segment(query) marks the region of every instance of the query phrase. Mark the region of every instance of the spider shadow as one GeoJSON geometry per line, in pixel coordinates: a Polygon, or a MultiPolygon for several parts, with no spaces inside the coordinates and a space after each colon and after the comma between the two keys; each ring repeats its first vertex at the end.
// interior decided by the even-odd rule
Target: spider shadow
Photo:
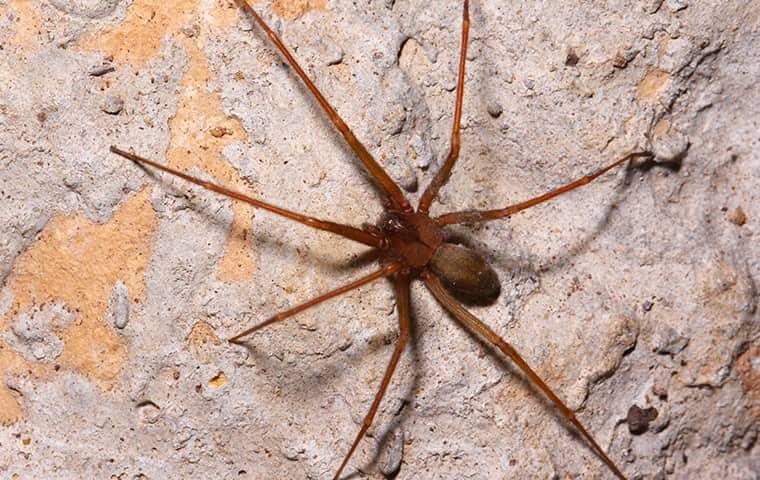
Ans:
{"type": "MultiPolygon", "coordinates": [[[[561,269],[567,266],[571,259],[587,251],[594,238],[609,225],[615,206],[623,200],[625,195],[617,188],[592,232],[578,241],[564,254],[555,257],[538,267],[531,263],[526,263],[523,257],[513,255],[509,256],[495,251],[490,255],[486,246],[465,238],[463,243],[475,250],[486,258],[493,258],[500,267],[504,266],[513,265],[532,274],[536,275],[561,269]]],[[[482,86],[473,92],[474,96],[478,98],[481,105],[489,105],[493,99],[498,98],[498,94],[504,91],[503,84],[497,84],[499,77],[499,66],[493,62],[488,55],[477,55],[481,60],[468,62],[469,71],[473,77],[471,82],[482,86]]],[[[635,170],[646,173],[655,168],[663,168],[672,172],[678,172],[688,152],[688,147],[673,158],[661,161],[655,161],[653,157],[628,162],[625,167],[625,177],[622,183],[629,186],[635,170]]],[[[484,25],[483,17],[481,13],[481,1],[471,1],[470,12],[474,25],[484,25]]],[[[465,234],[457,233],[454,235],[463,238],[465,234]]],[[[651,145],[651,138],[647,138],[647,145],[651,145]]],[[[498,156],[505,153],[493,152],[498,156]]],[[[500,118],[500,113],[493,118],[500,118]]],[[[480,47],[485,52],[486,47],[480,47]]]]}
{"type": "MultiPolygon", "coordinates": [[[[386,195],[383,190],[361,164],[357,164],[357,154],[348,142],[343,137],[320,105],[314,95],[300,78],[290,64],[282,56],[276,47],[267,40],[266,35],[260,28],[256,27],[251,37],[260,42],[260,46],[271,51],[274,56],[273,69],[278,67],[284,70],[302,99],[311,116],[321,125],[326,136],[330,138],[333,146],[343,154],[344,158],[354,160],[345,162],[353,169],[354,173],[364,179],[372,191],[378,203],[382,203],[386,195]]],[[[254,19],[247,14],[243,13],[244,18],[249,22],[255,25],[254,19]]],[[[316,75],[307,73],[312,82],[316,75]]],[[[329,104],[334,108],[334,103],[328,99],[329,104]]],[[[361,143],[366,147],[368,140],[361,143]]],[[[271,25],[276,23],[265,20],[271,25]]],[[[355,133],[353,129],[349,126],[350,130],[355,133]]],[[[321,88],[317,87],[321,93],[321,88]]]]}
{"type": "MultiPolygon", "coordinates": [[[[346,364],[354,364],[356,359],[377,353],[382,350],[387,350],[387,332],[381,332],[374,336],[363,348],[353,349],[346,357],[334,354],[320,364],[317,369],[309,369],[303,372],[301,377],[287,385],[288,391],[296,398],[311,398],[322,393],[326,395],[331,393],[328,389],[333,384],[332,380],[339,378],[345,371],[346,364]]],[[[417,343],[417,337],[418,327],[415,318],[412,305],[410,305],[410,318],[409,335],[406,349],[410,351],[410,368],[414,373],[410,382],[404,382],[406,386],[402,392],[397,392],[396,396],[402,399],[402,405],[387,425],[381,429],[376,444],[375,453],[367,465],[370,469],[376,467],[382,453],[386,448],[394,433],[407,419],[412,410],[406,407],[408,400],[419,387],[419,375],[417,366],[421,363],[417,343]]],[[[272,358],[271,353],[263,351],[249,341],[240,343],[255,360],[258,367],[270,371],[283,371],[283,366],[281,361],[272,358]]],[[[391,398],[388,390],[382,402],[387,405],[391,398]]],[[[362,473],[359,471],[342,478],[354,478],[362,473]]],[[[281,380],[274,379],[274,383],[281,387],[285,387],[281,380]]],[[[397,379],[401,372],[397,370],[392,378],[397,379]]]]}
{"type": "MultiPolygon", "coordinates": [[[[374,453],[363,469],[358,470],[341,478],[348,480],[364,476],[367,470],[376,470],[381,459],[383,452],[389,449],[389,444],[393,439],[394,433],[400,430],[401,426],[406,423],[414,410],[408,406],[420,386],[420,372],[424,367],[424,362],[419,353],[419,327],[414,310],[413,302],[410,302],[410,311],[409,334],[406,350],[409,349],[409,370],[413,371],[411,380],[402,392],[397,392],[397,396],[402,399],[402,404],[393,417],[384,427],[378,437],[374,453]]],[[[402,456],[397,467],[393,472],[383,472],[385,478],[392,479],[397,477],[402,469],[404,443],[404,435],[401,439],[402,456]]],[[[396,378],[400,372],[395,372],[394,378],[396,378]]],[[[387,403],[388,397],[386,392],[385,402],[387,403]]]]}
{"type": "MultiPolygon", "coordinates": [[[[534,262],[525,262],[520,256],[507,256],[497,253],[493,255],[500,266],[510,263],[536,275],[566,268],[574,257],[584,253],[599,233],[609,226],[616,206],[627,198],[628,188],[616,188],[602,214],[600,219],[590,233],[574,244],[561,255],[555,256],[548,262],[536,267],[534,262]]],[[[541,404],[571,435],[576,441],[580,441],[591,453],[598,457],[600,456],[561,412],[559,408],[511,361],[496,347],[463,325],[452,315],[447,312],[449,317],[488,353],[494,363],[514,378],[536,398],[540,400],[541,404]]],[[[629,186],[636,172],[647,173],[654,168],[663,168],[672,172],[679,172],[685,155],[668,161],[658,162],[651,158],[628,163],[622,185],[629,186]]],[[[483,246],[484,242],[474,241],[460,232],[456,232],[450,237],[456,241],[461,242],[488,258],[488,248],[483,246]]]]}
{"type": "Polygon", "coordinates": [[[594,240],[609,227],[614,217],[614,213],[620,209],[619,205],[624,204],[630,193],[630,187],[637,172],[645,174],[655,168],[663,168],[672,172],[678,172],[682,165],[682,157],[668,162],[657,162],[648,158],[638,161],[633,161],[626,164],[624,172],[624,177],[616,187],[602,211],[598,220],[588,233],[564,249],[562,253],[552,256],[548,261],[540,262],[538,267],[532,261],[526,268],[538,275],[545,273],[550,273],[564,269],[571,265],[573,259],[586,253],[593,244],[594,240]]]}
{"type": "MultiPolygon", "coordinates": [[[[619,205],[625,202],[629,192],[629,188],[637,172],[645,174],[653,169],[663,168],[671,172],[678,172],[682,165],[683,156],[669,161],[657,162],[650,158],[630,162],[626,165],[624,177],[609,199],[599,216],[599,220],[594,224],[590,231],[563,249],[561,253],[552,255],[550,259],[543,260],[532,257],[526,258],[525,252],[519,252],[512,254],[505,253],[501,250],[490,249],[484,241],[477,240],[473,241],[472,237],[477,238],[477,234],[467,235],[461,232],[455,232],[451,237],[456,241],[465,244],[486,258],[492,259],[502,272],[518,270],[537,277],[545,273],[549,273],[561,270],[569,266],[573,259],[587,252],[592,245],[594,240],[609,226],[614,216],[614,212],[620,209],[619,205]]],[[[506,219],[496,221],[509,221],[506,219]]]]}
{"type": "MultiPolygon", "coordinates": [[[[221,218],[199,200],[200,195],[189,193],[176,185],[165,180],[163,175],[158,175],[156,171],[137,162],[132,162],[150,178],[159,183],[167,194],[186,201],[190,210],[202,216],[210,223],[222,230],[229,230],[229,235],[239,235],[240,232],[234,222],[230,223],[221,218]]],[[[328,273],[341,273],[368,265],[377,259],[379,252],[375,249],[369,249],[351,256],[348,261],[330,260],[323,258],[316,259],[311,255],[312,263],[329,269],[328,273]]],[[[256,245],[257,250],[279,252],[283,250],[298,251],[297,247],[284,241],[279,237],[268,232],[255,229],[250,242],[256,245]]],[[[207,191],[201,187],[192,186],[199,191],[207,191]]],[[[228,199],[232,203],[237,201],[228,199]]],[[[304,229],[310,228],[304,225],[304,229]]]]}
{"type": "MultiPolygon", "coordinates": [[[[316,366],[298,370],[301,376],[295,384],[288,386],[292,393],[297,394],[303,393],[304,397],[313,397],[316,392],[327,392],[330,385],[330,380],[339,378],[346,369],[346,364],[358,363],[361,358],[374,354],[386,349],[388,343],[388,336],[393,332],[392,328],[380,330],[365,342],[358,345],[352,343],[349,347],[344,350],[338,347],[327,355],[322,356],[319,362],[310,362],[316,366]]],[[[257,334],[253,334],[248,340],[240,341],[237,345],[246,349],[260,368],[272,371],[284,372],[287,367],[277,356],[257,345],[254,339],[257,334]]],[[[272,381],[279,387],[286,387],[282,380],[273,379],[272,381]]],[[[273,332],[269,335],[287,336],[288,332],[273,332]]],[[[271,327],[284,327],[284,325],[273,324],[265,328],[268,332],[271,327]]],[[[312,334],[318,335],[317,332],[309,332],[305,335],[312,334]]],[[[325,331],[333,326],[325,325],[325,331]]]]}
{"type": "Polygon", "coordinates": [[[564,426],[574,439],[581,441],[588,450],[597,455],[593,448],[584,441],[581,435],[572,424],[561,412],[557,406],[547,397],[543,393],[538,386],[537,386],[496,347],[463,325],[450,313],[446,312],[446,315],[475,342],[479,344],[488,355],[497,367],[510,374],[510,381],[514,380],[518,381],[523,388],[530,391],[533,397],[539,400],[545,411],[550,412],[555,419],[559,424],[564,426]]]}

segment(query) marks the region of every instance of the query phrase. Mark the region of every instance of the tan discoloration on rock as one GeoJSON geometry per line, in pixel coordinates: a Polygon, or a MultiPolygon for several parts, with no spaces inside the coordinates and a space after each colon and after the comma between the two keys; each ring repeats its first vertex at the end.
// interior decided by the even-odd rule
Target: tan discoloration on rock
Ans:
{"type": "Polygon", "coordinates": [[[13,394],[6,388],[2,388],[0,391],[0,425],[5,426],[9,426],[23,418],[23,413],[13,394]]]}
{"type": "MultiPolygon", "coordinates": [[[[230,188],[253,195],[249,187],[240,177],[235,169],[222,160],[222,150],[231,143],[245,139],[244,129],[239,121],[226,117],[222,110],[219,95],[208,90],[211,79],[207,57],[203,49],[208,28],[225,28],[237,21],[237,11],[226,3],[206,12],[197,1],[183,0],[176,2],[164,2],[153,0],[136,1],[130,8],[127,17],[121,25],[112,31],[89,38],[79,44],[80,48],[106,51],[118,62],[130,63],[134,66],[142,65],[157,54],[166,36],[173,36],[186,52],[189,65],[182,81],[177,113],[169,122],[171,141],[167,153],[166,164],[184,171],[200,170],[211,176],[217,182],[230,188]],[[182,28],[196,21],[198,17],[204,18],[197,35],[189,36],[181,32],[182,28]],[[209,16],[213,26],[208,27],[209,16]]],[[[252,226],[253,208],[236,201],[233,205],[234,219],[223,257],[218,266],[218,279],[232,281],[243,281],[253,276],[254,264],[248,240],[252,226]]]]}
{"type": "Polygon", "coordinates": [[[222,342],[216,334],[212,326],[204,321],[198,321],[193,327],[190,333],[187,337],[187,341],[192,345],[196,347],[203,347],[209,345],[220,345],[222,342]]]}
{"type": "Polygon", "coordinates": [[[204,321],[198,321],[193,326],[191,331],[186,338],[186,341],[193,347],[192,350],[197,358],[203,363],[209,363],[212,359],[211,351],[213,347],[217,346],[222,344],[222,340],[217,336],[212,326],[204,321]]]}
{"type": "Polygon", "coordinates": [[[670,75],[666,72],[658,69],[650,69],[641,81],[639,82],[637,90],[639,99],[643,101],[650,102],[655,100],[657,96],[664,88],[670,79],[670,75]]]}
{"type": "Polygon", "coordinates": [[[113,330],[104,320],[111,294],[116,282],[121,279],[133,295],[132,301],[139,301],[144,295],[144,272],[149,258],[155,224],[155,215],[149,203],[149,191],[145,190],[128,199],[108,223],[103,225],[93,224],[83,215],[68,217],[62,215],[54,216],[35,244],[20,256],[8,281],[8,287],[13,295],[14,301],[9,313],[0,326],[8,325],[12,317],[36,305],[49,302],[60,302],[77,315],[75,321],[60,333],[65,347],[59,359],[60,364],[85,375],[106,391],[113,386],[127,357],[126,348],[113,330]]]}
{"type": "MultiPolygon", "coordinates": [[[[197,168],[210,175],[218,182],[230,188],[255,196],[251,190],[235,169],[222,160],[222,150],[231,143],[245,138],[244,130],[239,121],[226,117],[222,111],[218,95],[207,91],[206,86],[211,79],[207,59],[193,39],[185,38],[180,41],[190,55],[190,65],[181,84],[183,88],[176,114],[169,122],[172,139],[167,155],[169,165],[187,171],[197,168]],[[222,137],[212,134],[220,129],[228,133],[222,137]]],[[[242,281],[252,277],[254,270],[254,264],[248,241],[249,233],[252,229],[253,208],[240,202],[234,202],[232,206],[234,216],[224,255],[218,266],[218,276],[219,280],[242,281]]]]}
{"type": "Polygon", "coordinates": [[[221,388],[227,384],[227,378],[224,372],[220,372],[209,381],[209,385],[214,388],[221,388]]]}
{"type": "Polygon", "coordinates": [[[129,63],[136,66],[142,65],[158,54],[165,39],[180,34],[182,28],[203,18],[206,25],[210,20],[215,26],[227,27],[236,21],[237,11],[225,3],[221,6],[217,5],[209,12],[203,11],[201,2],[197,0],[177,0],[169,3],[159,0],[136,0],[129,8],[125,19],[119,26],[108,32],[94,32],[76,45],[83,50],[102,50],[113,56],[115,63],[129,63]]]}
{"type": "Polygon", "coordinates": [[[309,11],[318,10],[325,10],[326,6],[326,0],[274,0],[272,6],[272,10],[279,16],[287,20],[291,20],[303,15],[309,11]]]}
{"type": "Polygon", "coordinates": [[[728,216],[729,221],[738,226],[742,226],[746,224],[748,219],[746,214],[743,209],[739,206],[734,209],[728,216]]]}
{"type": "Polygon", "coordinates": [[[760,346],[753,345],[737,359],[736,368],[740,375],[742,384],[753,406],[752,409],[753,415],[760,420],[760,346]]]}
{"type": "Polygon", "coordinates": [[[14,14],[16,20],[14,33],[10,41],[11,45],[17,46],[28,52],[37,46],[39,34],[41,27],[41,19],[31,0],[9,0],[10,9],[14,14]]]}
{"type": "Polygon", "coordinates": [[[670,129],[670,123],[663,119],[656,123],[653,129],[654,136],[656,137],[661,136],[667,133],[670,129]]]}
{"type": "MultiPolygon", "coordinates": [[[[5,426],[10,425],[22,419],[23,419],[23,412],[16,398],[16,396],[3,382],[0,386],[0,425],[5,426]]],[[[27,362],[4,342],[0,342],[0,379],[10,376],[16,375],[29,368],[27,362]]]]}
{"type": "Polygon", "coordinates": [[[688,356],[688,367],[685,371],[686,384],[719,386],[726,380],[733,354],[733,343],[728,341],[740,334],[741,322],[736,322],[738,318],[746,317],[752,309],[753,287],[749,279],[734,266],[722,259],[715,259],[696,273],[696,281],[692,291],[693,298],[700,298],[703,302],[697,313],[710,319],[709,331],[692,336],[687,350],[688,356]]]}

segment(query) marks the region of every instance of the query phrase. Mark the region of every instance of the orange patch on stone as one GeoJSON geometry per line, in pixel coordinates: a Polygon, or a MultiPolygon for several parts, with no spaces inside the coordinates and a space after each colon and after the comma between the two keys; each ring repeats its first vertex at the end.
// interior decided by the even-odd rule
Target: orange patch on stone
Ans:
{"type": "MultiPolygon", "coordinates": [[[[238,120],[226,117],[222,111],[219,96],[207,90],[206,86],[210,79],[207,59],[194,39],[184,38],[179,41],[190,55],[189,66],[182,81],[182,89],[176,115],[168,121],[172,137],[167,154],[167,164],[185,171],[197,169],[213,177],[215,181],[231,189],[255,196],[248,185],[239,175],[236,169],[222,160],[222,150],[231,143],[245,138],[244,129],[238,120]]],[[[223,258],[218,263],[217,279],[240,282],[250,278],[254,271],[254,263],[248,239],[252,229],[253,207],[236,201],[232,204],[233,220],[223,258]]]]}
{"type": "Polygon", "coordinates": [[[670,79],[670,75],[666,72],[658,69],[650,69],[644,77],[639,83],[637,89],[639,98],[644,101],[653,101],[666,85],[670,79]]]}
{"type": "MultiPolygon", "coordinates": [[[[23,412],[16,398],[16,396],[3,382],[0,386],[0,426],[8,426],[22,419],[23,417],[23,412]]],[[[3,378],[20,374],[29,368],[27,362],[4,342],[0,342],[0,378],[3,378]]]]}
{"type": "Polygon", "coordinates": [[[7,388],[4,387],[0,389],[0,426],[9,426],[23,418],[23,413],[19,405],[14,396],[7,388]]]}
{"type": "Polygon", "coordinates": [[[272,6],[272,10],[279,16],[287,20],[292,20],[303,15],[309,11],[318,10],[325,10],[326,6],[326,0],[274,0],[272,6]]]}
{"type": "Polygon", "coordinates": [[[223,342],[218,337],[211,325],[204,321],[198,321],[193,326],[190,333],[186,339],[190,344],[196,347],[203,347],[209,345],[219,345],[223,342]]]}
{"type": "Polygon", "coordinates": [[[80,41],[77,46],[84,50],[102,50],[112,56],[116,62],[127,62],[139,67],[155,56],[160,49],[165,38],[179,34],[185,36],[181,33],[182,27],[191,27],[196,20],[201,23],[210,21],[219,26],[226,27],[234,23],[236,13],[235,9],[223,2],[221,6],[217,5],[209,12],[202,11],[200,0],[176,0],[169,2],[162,0],[135,0],[128,9],[126,17],[118,27],[105,33],[96,32],[80,41]]]}
{"type": "Polygon", "coordinates": [[[736,369],[739,373],[741,382],[747,396],[750,401],[752,412],[756,419],[760,419],[760,369],[757,364],[760,360],[760,346],[753,345],[736,360],[736,369]]]}
{"type": "Polygon", "coordinates": [[[76,314],[74,321],[60,333],[65,347],[58,361],[62,365],[83,374],[105,391],[113,386],[126,359],[126,349],[112,327],[103,322],[115,284],[119,279],[126,285],[132,299],[141,299],[145,293],[144,274],[149,257],[155,229],[156,218],[149,201],[149,190],[147,189],[127,200],[107,224],[92,224],[84,215],[67,216],[57,215],[52,218],[38,240],[18,258],[7,285],[14,299],[11,307],[0,325],[1,330],[16,315],[43,303],[61,303],[76,314]]]}
{"type": "Polygon", "coordinates": [[[214,388],[222,388],[225,384],[226,386],[227,381],[226,374],[225,376],[224,372],[219,372],[218,374],[209,381],[209,385],[214,388]]]}
{"type": "MultiPolygon", "coordinates": [[[[199,0],[180,0],[173,2],[158,0],[136,0],[129,9],[127,17],[120,26],[109,32],[79,42],[79,48],[101,50],[114,57],[115,61],[131,63],[136,66],[142,65],[156,55],[165,37],[173,36],[186,52],[189,64],[182,80],[180,96],[176,114],[169,122],[171,138],[166,161],[168,165],[190,173],[197,169],[211,176],[217,183],[253,196],[254,194],[235,169],[222,160],[222,151],[227,145],[246,138],[240,121],[224,116],[218,94],[207,89],[211,76],[203,46],[210,27],[226,28],[237,22],[237,10],[233,3],[222,2],[214,5],[210,11],[204,11],[199,0]],[[199,27],[191,37],[182,32],[183,27],[199,27]]],[[[252,230],[253,208],[236,201],[233,205],[233,221],[224,254],[218,265],[217,277],[221,280],[244,281],[254,274],[254,262],[248,239],[252,230]]]]}
{"type": "Polygon", "coordinates": [[[669,131],[670,127],[670,125],[665,119],[658,121],[655,125],[653,131],[655,137],[661,136],[665,134],[669,131]]]}
{"type": "Polygon", "coordinates": [[[41,19],[39,14],[35,9],[32,0],[10,0],[9,5],[16,19],[14,33],[10,40],[10,44],[20,47],[25,50],[29,50],[36,48],[41,27],[41,19]]]}
{"type": "Polygon", "coordinates": [[[210,363],[213,356],[213,347],[223,344],[216,334],[212,326],[204,321],[198,321],[193,326],[185,340],[193,347],[193,351],[196,357],[203,363],[210,363]]]}

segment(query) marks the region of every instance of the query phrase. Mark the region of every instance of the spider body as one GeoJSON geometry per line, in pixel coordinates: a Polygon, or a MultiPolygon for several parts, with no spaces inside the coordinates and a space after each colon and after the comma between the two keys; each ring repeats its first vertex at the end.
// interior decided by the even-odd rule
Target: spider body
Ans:
{"type": "Polygon", "coordinates": [[[443,283],[458,299],[470,304],[490,304],[498,298],[501,290],[501,286],[497,275],[484,258],[471,249],[451,243],[443,243],[436,251],[429,264],[429,270],[438,277],[443,283]]]}
{"type": "Polygon", "coordinates": [[[390,210],[383,215],[377,226],[365,226],[369,232],[382,240],[380,264],[399,262],[414,277],[427,270],[436,275],[456,297],[468,303],[477,304],[490,303],[496,299],[500,292],[500,284],[496,273],[481,256],[469,248],[446,242],[442,227],[426,213],[390,210]]]}
{"type": "Polygon", "coordinates": [[[410,282],[415,279],[422,280],[430,293],[459,324],[507,356],[583,437],[612,472],[621,480],[626,477],[565,404],[529,365],[516,349],[461,305],[460,300],[475,303],[487,303],[496,299],[500,291],[498,276],[480,255],[466,247],[446,242],[444,231],[445,225],[479,223],[505,218],[587,184],[612,169],[634,158],[651,157],[650,152],[633,152],[590,174],[531,199],[499,209],[454,211],[435,217],[430,216],[429,209],[446,183],[459,156],[460,146],[460,133],[469,24],[469,1],[463,0],[463,19],[456,100],[449,153],[421,197],[416,211],[399,187],[368,151],[317,88],[279,37],[245,0],[235,0],[240,9],[256,22],[300,78],[353,151],[383,195],[386,211],[376,224],[358,228],[300,214],[192,176],[113,146],[111,151],[140,164],[150,166],[172,174],[210,190],[300,223],[347,238],[375,249],[380,263],[379,270],[273,316],[229,339],[231,343],[243,344],[243,338],[270,324],[282,321],[306,309],[381,278],[389,278],[395,285],[399,326],[399,336],[378,390],[355,438],[334,477],[338,479],[372,423],[407,342],[410,332],[410,282]]]}
{"type": "Polygon", "coordinates": [[[376,230],[382,237],[384,257],[390,260],[398,261],[406,266],[416,269],[426,266],[439,248],[443,241],[443,233],[441,228],[427,215],[416,212],[409,212],[389,211],[381,219],[376,230]]]}

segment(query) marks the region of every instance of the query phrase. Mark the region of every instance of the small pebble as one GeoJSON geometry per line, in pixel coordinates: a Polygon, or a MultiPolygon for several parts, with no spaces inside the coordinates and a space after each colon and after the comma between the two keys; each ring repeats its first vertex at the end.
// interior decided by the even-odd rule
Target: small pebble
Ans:
{"type": "Polygon", "coordinates": [[[121,98],[111,95],[109,95],[101,106],[101,110],[105,113],[113,115],[119,114],[122,110],[124,106],[124,102],[121,98]]]}
{"type": "Polygon", "coordinates": [[[674,355],[682,351],[689,344],[689,338],[682,336],[672,328],[667,326],[663,326],[657,330],[655,338],[655,346],[654,350],[656,353],[674,355]]]}
{"type": "Polygon", "coordinates": [[[136,406],[136,408],[141,419],[144,423],[153,424],[159,420],[161,415],[161,411],[157,404],[149,400],[139,402],[136,406]]]}
{"type": "Polygon", "coordinates": [[[380,469],[384,477],[390,479],[396,477],[400,470],[404,453],[405,436],[403,431],[399,432],[394,432],[390,434],[385,451],[381,454],[380,469]]]}
{"type": "Polygon", "coordinates": [[[565,65],[568,66],[573,67],[577,65],[579,61],[579,57],[574,50],[570,49],[569,49],[567,53],[565,61],[565,65]]]}
{"type": "Polygon", "coordinates": [[[674,12],[682,10],[688,7],[688,2],[685,0],[667,0],[666,4],[669,9],[674,12]]]}
{"type": "Polygon", "coordinates": [[[229,128],[216,126],[209,131],[212,136],[216,138],[220,138],[226,135],[230,135],[233,133],[229,128]]]}
{"type": "Polygon", "coordinates": [[[328,47],[327,53],[326,64],[330,66],[341,64],[344,58],[344,54],[343,50],[336,46],[328,47]]]}
{"type": "Polygon", "coordinates": [[[112,65],[108,64],[104,64],[91,68],[88,72],[89,75],[95,77],[99,77],[104,75],[115,71],[115,69],[112,65]]]}
{"type": "Polygon", "coordinates": [[[495,119],[501,116],[503,112],[503,108],[501,104],[497,101],[491,101],[487,106],[487,111],[490,116],[495,119]]]}
{"type": "Polygon", "coordinates": [[[643,409],[634,404],[629,410],[626,419],[630,433],[635,435],[639,435],[646,432],[648,430],[650,422],[657,418],[659,412],[653,407],[643,409]]]}
{"type": "Polygon", "coordinates": [[[425,170],[429,167],[432,162],[433,158],[432,152],[423,139],[418,134],[414,134],[409,143],[410,150],[409,151],[409,157],[414,161],[414,165],[418,168],[425,170]]]}
{"type": "Polygon", "coordinates": [[[614,67],[621,69],[625,68],[627,66],[628,62],[627,58],[620,52],[618,52],[614,57],[612,63],[614,67]]]}
{"type": "Polygon", "coordinates": [[[730,222],[738,226],[742,226],[746,224],[747,220],[746,214],[741,207],[737,207],[733,212],[728,215],[728,218],[730,222]]]}
{"type": "Polygon", "coordinates": [[[658,161],[671,161],[681,157],[688,149],[690,145],[689,140],[687,136],[673,129],[669,129],[664,134],[656,135],[653,139],[653,151],[658,161]]]}
{"type": "Polygon", "coordinates": [[[119,329],[125,328],[129,320],[129,294],[127,286],[123,282],[119,281],[115,286],[112,301],[112,310],[111,310],[114,326],[119,329]]]}

